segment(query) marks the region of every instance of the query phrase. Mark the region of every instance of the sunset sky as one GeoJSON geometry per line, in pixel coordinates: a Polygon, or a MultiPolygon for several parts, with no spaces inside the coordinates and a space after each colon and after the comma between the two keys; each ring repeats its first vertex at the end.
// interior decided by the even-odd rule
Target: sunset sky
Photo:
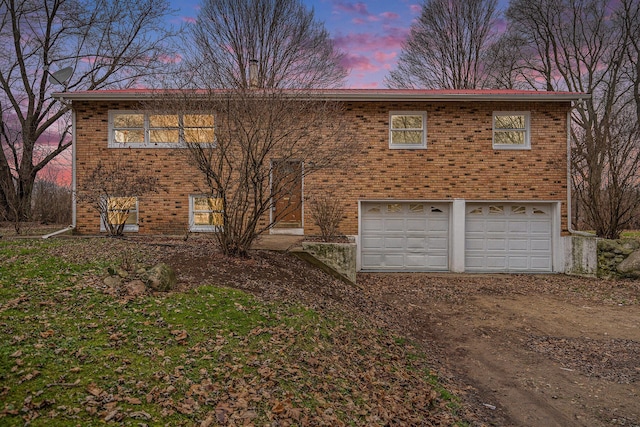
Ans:
{"type": "MultiPolygon", "coordinates": [[[[343,0],[303,0],[308,7],[314,9],[316,19],[323,22],[340,50],[346,54],[344,65],[351,70],[346,86],[353,88],[380,88],[385,87],[383,80],[388,71],[394,67],[403,42],[406,38],[412,21],[419,16],[422,2],[418,0],[398,0],[394,1],[376,0],[355,1],[343,0]]],[[[172,0],[173,7],[179,9],[178,16],[172,17],[173,23],[194,22],[198,12],[199,1],[188,1],[172,0]]]]}

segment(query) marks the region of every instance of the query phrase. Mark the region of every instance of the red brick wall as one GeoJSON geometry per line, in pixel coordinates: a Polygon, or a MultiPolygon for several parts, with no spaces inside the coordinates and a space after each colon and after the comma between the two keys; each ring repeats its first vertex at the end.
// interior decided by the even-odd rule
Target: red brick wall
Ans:
{"type": "MultiPolygon", "coordinates": [[[[357,200],[386,199],[419,200],[447,200],[462,198],[469,201],[486,200],[546,200],[562,202],[562,231],[566,230],[566,115],[570,103],[458,102],[359,102],[345,104],[345,117],[358,141],[359,151],[349,162],[350,167],[338,171],[328,170],[305,177],[305,196],[311,195],[315,191],[329,191],[344,202],[345,214],[340,231],[345,234],[357,234],[357,200]],[[492,111],[530,111],[531,150],[492,150],[492,111]],[[427,111],[427,150],[389,150],[389,111],[427,111]]],[[[108,110],[113,109],[135,109],[135,104],[122,102],[75,102],[76,125],[77,185],[82,186],[87,172],[96,166],[100,157],[104,161],[122,159],[136,163],[140,170],[157,175],[166,191],[139,198],[139,233],[186,233],[188,223],[189,195],[207,191],[201,176],[189,163],[186,149],[166,149],[108,148],[108,110]]],[[[81,233],[99,233],[99,218],[97,212],[85,204],[77,203],[77,230],[81,233]]],[[[307,208],[305,214],[305,234],[319,234],[307,208]]],[[[329,145],[337,141],[325,141],[329,145]]]]}
{"type": "MultiPolygon", "coordinates": [[[[346,211],[341,227],[344,234],[357,234],[357,200],[385,199],[446,200],[461,198],[468,201],[487,200],[546,200],[562,202],[562,231],[566,230],[566,212],[567,180],[566,149],[567,137],[566,118],[570,103],[458,102],[346,103],[347,114],[359,138],[360,153],[351,160],[352,167],[339,173],[332,171],[321,176],[308,176],[305,182],[308,194],[318,186],[329,189],[343,199],[346,211]],[[530,111],[531,150],[493,150],[492,145],[492,111],[530,111]],[[389,111],[427,111],[427,150],[407,150],[389,149],[389,111]]],[[[317,234],[309,212],[305,212],[305,234],[317,234]]]]}

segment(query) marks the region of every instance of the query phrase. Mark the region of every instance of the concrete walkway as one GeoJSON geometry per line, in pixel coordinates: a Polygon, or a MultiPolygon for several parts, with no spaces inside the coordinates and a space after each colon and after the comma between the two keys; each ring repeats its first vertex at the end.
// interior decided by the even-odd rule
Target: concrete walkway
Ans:
{"type": "Polygon", "coordinates": [[[265,234],[259,236],[254,242],[251,249],[256,249],[280,251],[289,251],[295,249],[301,249],[301,243],[304,239],[304,236],[296,235],[273,235],[265,234]]]}

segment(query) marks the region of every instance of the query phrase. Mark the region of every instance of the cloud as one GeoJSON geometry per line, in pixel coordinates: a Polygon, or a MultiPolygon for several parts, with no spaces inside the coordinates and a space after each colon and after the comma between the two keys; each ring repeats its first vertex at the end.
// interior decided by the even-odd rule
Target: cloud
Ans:
{"type": "Polygon", "coordinates": [[[347,2],[340,0],[335,0],[333,3],[333,9],[341,12],[345,12],[351,14],[356,14],[364,16],[369,16],[371,12],[369,12],[366,4],[362,2],[353,3],[351,2],[347,2]]]}
{"type": "Polygon", "coordinates": [[[366,51],[377,51],[396,50],[401,48],[406,38],[407,30],[404,29],[400,31],[391,31],[386,34],[364,33],[351,33],[334,37],[334,42],[337,47],[344,51],[349,52],[354,50],[359,52],[366,51]]]}
{"type": "Polygon", "coordinates": [[[184,16],[181,18],[184,23],[191,24],[195,24],[197,23],[197,19],[194,17],[188,16],[184,16]]]}
{"type": "Polygon", "coordinates": [[[400,17],[399,16],[397,13],[393,12],[384,12],[380,14],[384,19],[389,20],[396,20],[400,17]]]}
{"type": "Polygon", "coordinates": [[[422,6],[417,4],[411,4],[409,7],[410,11],[415,14],[420,14],[422,10],[422,6]]]}
{"type": "Polygon", "coordinates": [[[375,52],[373,56],[375,60],[382,63],[386,63],[392,61],[393,59],[394,61],[397,56],[397,52],[393,51],[395,52],[386,53],[382,52],[375,52]]]}
{"type": "Polygon", "coordinates": [[[378,72],[380,68],[374,65],[368,57],[361,55],[347,54],[341,62],[341,65],[350,70],[364,71],[368,73],[378,72]]]}

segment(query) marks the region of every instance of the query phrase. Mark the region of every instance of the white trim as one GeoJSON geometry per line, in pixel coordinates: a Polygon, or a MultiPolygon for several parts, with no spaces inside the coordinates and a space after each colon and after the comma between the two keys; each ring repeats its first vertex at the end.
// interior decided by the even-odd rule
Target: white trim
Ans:
{"type": "Polygon", "coordinates": [[[451,272],[461,273],[465,271],[465,238],[466,216],[465,212],[466,202],[464,199],[454,199],[450,210],[451,214],[450,223],[450,260],[449,264],[451,272]]]}
{"type": "Polygon", "coordinates": [[[389,111],[389,118],[388,129],[389,147],[391,149],[427,149],[427,111],[389,111]],[[392,120],[393,116],[422,116],[422,128],[406,129],[409,131],[422,131],[422,142],[419,144],[401,144],[392,142],[392,134],[394,130],[401,131],[404,129],[393,129],[392,124],[392,120]]]}
{"type": "MultiPolygon", "coordinates": [[[[492,148],[495,150],[531,150],[531,134],[530,111],[493,111],[492,116],[492,148]],[[525,136],[524,145],[516,144],[496,144],[495,139],[496,129],[495,124],[496,116],[510,116],[508,115],[519,116],[524,116],[525,124],[524,130],[525,136]]],[[[505,129],[504,130],[500,130],[497,132],[507,132],[511,130],[505,129]]],[[[513,129],[510,131],[522,131],[519,129],[513,129]]]]}
{"type": "Polygon", "coordinates": [[[72,111],[72,176],[72,223],[71,225],[75,228],[77,225],[77,140],[76,111],[74,108],[72,111]]]}

